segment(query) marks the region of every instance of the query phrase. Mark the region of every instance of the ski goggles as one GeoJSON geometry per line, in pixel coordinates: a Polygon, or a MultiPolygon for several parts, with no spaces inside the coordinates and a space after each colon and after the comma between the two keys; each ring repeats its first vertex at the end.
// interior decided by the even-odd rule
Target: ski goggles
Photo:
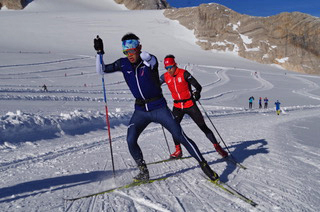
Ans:
{"type": "Polygon", "coordinates": [[[131,40],[126,40],[122,41],[122,47],[123,51],[130,49],[132,49],[137,48],[140,44],[141,43],[137,40],[133,40],[135,39],[131,40]]]}
{"type": "Polygon", "coordinates": [[[123,49],[123,53],[127,56],[136,54],[137,51],[139,51],[135,48],[130,49],[124,50],[123,49]]]}
{"type": "Polygon", "coordinates": [[[173,65],[169,65],[171,66],[166,66],[165,69],[168,70],[173,68],[175,66],[173,65]]]}

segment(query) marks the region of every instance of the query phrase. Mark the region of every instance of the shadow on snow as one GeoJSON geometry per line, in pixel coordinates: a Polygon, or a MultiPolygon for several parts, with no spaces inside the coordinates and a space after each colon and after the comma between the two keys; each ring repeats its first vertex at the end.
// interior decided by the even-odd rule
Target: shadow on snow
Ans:
{"type": "MultiPolygon", "coordinates": [[[[91,172],[72,175],[62,176],[26,182],[3,188],[0,189],[0,203],[13,201],[31,196],[35,196],[50,191],[55,191],[73,187],[90,183],[97,182],[111,178],[112,178],[112,169],[107,171],[95,171],[91,172]]],[[[127,170],[118,170],[118,172],[122,172],[131,171],[131,169],[127,170]]]]}
{"type": "MultiPolygon", "coordinates": [[[[242,163],[248,158],[255,155],[260,154],[265,154],[269,153],[269,151],[266,146],[269,143],[264,139],[258,139],[260,140],[242,141],[241,141],[228,147],[231,153],[237,162],[242,163]],[[258,147],[252,148],[249,147],[252,146],[257,146],[258,144],[258,147]],[[231,149],[234,148],[233,152],[230,149],[231,149]]],[[[225,170],[220,174],[220,177],[221,181],[226,182],[228,181],[228,177],[231,173],[237,169],[237,166],[231,162],[227,162],[227,166],[225,170]]],[[[248,169],[250,169],[250,166],[247,166],[248,169]]]]}

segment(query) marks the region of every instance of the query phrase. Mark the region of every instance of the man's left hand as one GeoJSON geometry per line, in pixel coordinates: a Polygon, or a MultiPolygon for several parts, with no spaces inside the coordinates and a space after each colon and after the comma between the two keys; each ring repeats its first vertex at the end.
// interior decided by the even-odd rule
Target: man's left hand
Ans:
{"type": "Polygon", "coordinates": [[[201,95],[199,91],[195,91],[193,94],[195,101],[198,101],[201,97],[201,95]]]}
{"type": "Polygon", "coordinates": [[[151,66],[152,69],[153,67],[156,63],[156,59],[147,52],[146,51],[142,51],[140,54],[141,59],[142,59],[144,64],[149,67],[151,66]]]}

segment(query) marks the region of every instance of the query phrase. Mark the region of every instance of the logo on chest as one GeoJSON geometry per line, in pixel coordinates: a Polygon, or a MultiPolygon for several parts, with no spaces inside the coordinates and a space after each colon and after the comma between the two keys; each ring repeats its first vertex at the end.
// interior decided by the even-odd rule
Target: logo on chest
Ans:
{"type": "Polygon", "coordinates": [[[138,70],[137,74],[142,77],[143,76],[145,75],[146,67],[147,66],[142,65],[144,66],[141,66],[138,70]]]}
{"type": "Polygon", "coordinates": [[[181,76],[180,78],[179,76],[177,80],[180,84],[182,81],[181,76]]]}

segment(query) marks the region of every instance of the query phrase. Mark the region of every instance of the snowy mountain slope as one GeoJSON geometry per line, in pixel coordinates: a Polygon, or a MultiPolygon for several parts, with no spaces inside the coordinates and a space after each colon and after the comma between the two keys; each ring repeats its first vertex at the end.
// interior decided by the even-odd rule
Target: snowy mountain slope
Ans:
{"type": "MultiPolygon", "coordinates": [[[[316,211],[319,206],[319,152],[320,80],[319,76],[297,74],[271,66],[260,65],[232,55],[201,51],[194,43],[192,33],[162,16],[161,11],[129,11],[116,8],[107,13],[90,9],[74,9],[67,4],[64,11],[54,10],[48,11],[44,4],[52,1],[33,1],[29,7],[38,7],[39,11],[1,11],[0,20],[11,21],[11,26],[0,21],[0,26],[4,33],[0,33],[0,175],[0,211],[316,211]],[[179,66],[187,68],[203,86],[201,102],[235,158],[249,168],[244,171],[221,159],[205,136],[188,116],[181,122],[184,130],[197,144],[212,168],[220,175],[222,180],[259,204],[256,208],[217,189],[202,176],[202,172],[193,158],[148,166],[152,177],[171,176],[165,180],[69,203],[62,198],[75,197],[111,188],[128,183],[137,172],[126,145],[126,129],[133,111],[134,99],[120,74],[105,75],[116,175],[113,179],[109,145],[106,129],[101,79],[95,72],[95,63],[92,38],[99,34],[105,40],[106,50],[105,61],[110,62],[121,56],[120,36],[131,30],[141,37],[143,48],[153,53],[161,60],[167,54],[172,53],[176,55],[179,66]],[[257,101],[260,96],[270,100],[268,109],[258,109],[257,101]],[[274,110],[274,102],[278,98],[281,103],[282,113],[278,117],[274,110]],[[248,99],[252,94],[255,98],[254,109],[248,110],[248,99]],[[28,28],[22,32],[20,20],[28,24],[28,28]],[[48,85],[48,92],[43,92],[42,84],[48,85]]],[[[161,126],[152,123],[142,134],[139,140],[146,161],[150,162],[168,158],[169,154],[161,126]]],[[[167,88],[162,86],[170,108],[172,104],[171,96],[167,88]]],[[[174,148],[171,136],[166,130],[170,151],[174,148]]],[[[165,73],[161,62],[160,72],[165,73]]],[[[183,149],[184,155],[188,156],[187,150],[183,149]]],[[[213,128],[207,118],[208,127],[213,128]]]]}
{"type": "Polygon", "coordinates": [[[43,11],[47,12],[51,11],[56,12],[68,11],[70,12],[93,11],[91,12],[102,11],[107,12],[107,11],[128,10],[122,5],[120,5],[116,3],[112,0],[92,0],[88,1],[84,0],[67,0],[69,1],[57,0],[53,1],[47,0],[33,0],[32,4],[29,4],[24,10],[36,12],[43,11]]]}

